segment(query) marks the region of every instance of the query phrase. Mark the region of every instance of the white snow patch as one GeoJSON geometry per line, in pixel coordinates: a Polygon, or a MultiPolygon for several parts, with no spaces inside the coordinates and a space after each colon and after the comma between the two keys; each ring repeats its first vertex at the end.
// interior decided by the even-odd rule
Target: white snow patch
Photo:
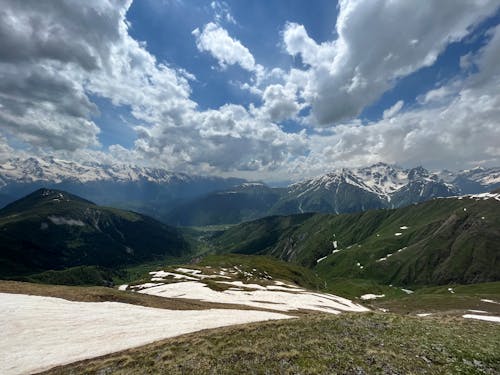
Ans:
{"type": "Polygon", "coordinates": [[[418,317],[424,317],[432,315],[432,313],[420,313],[416,314],[418,317]]]}
{"type": "Polygon", "coordinates": [[[450,288],[447,289],[450,293],[455,294],[455,293],[454,289],[450,287],[450,288]]]}
{"type": "Polygon", "coordinates": [[[500,302],[497,302],[493,300],[487,299],[481,299],[482,302],[497,304],[500,304],[500,302]]]}
{"type": "Polygon", "coordinates": [[[470,314],[466,314],[461,317],[468,319],[474,319],[481,320],[485,321],[496,322],[500,323],[500,316],[490,316],[484,315],[470,314]]]}
{"type": "Polygon", "coordinates": [[[489,312],[483,310],[479,310],[469,309],[467,311],[475,313],[484,314],[489,314],[489,312]]]}
{"type": "Polygon", "coordinates": [[[153,276],[152,281],[160,281],[169,276],[171,276],[175,279],[182,280],[198,280],[197,278],[181,274],[163,271],[164,270],[159,270],[161,271],[157,271],[149,272],[149,274],[153,276]]]}
{"type": "Polygon", "coordinates": [[[401,290],[407,294],[413,294],[414,292],[414,291],[407,289],[401,288],[401,290]]]}
{"type": "Polygon", "coordinates": [[[118,289],[118,290],[123,291],[127,290],[128,286],[128,284],[123,284],[119,286],[118,289]]]}
{"type": "Polygon", "coordinates": [[[332,253],[333,254],[340,252],[342,250],[333,250],[332,253]]]}
{"type": "Polygon", "coordinates": [[[85,226],[85,223],[78,219],[67,218],[63,217],[55,216],[48,216],[47,219],[51,221],[53,224],[58,225],[80,226],[85,226]]]}
{"type": "Polygon", "coordinates": [[[316,260],[317,263],[321,263],[320,262],[327,258],[327,256],[323,256],[325,257],[322,257],[316,260]]]}
{"type": "Polygon", "coordinates": [[[374,299],[381,298],[385,297],[385,294],[375,295],[377,294],[365,294],[360,297],[363,300],[370,300],[374,299]]]}
{"type": "MultiPolygon", "coordinates": [[[[247,305],[252,307],[263,308],[280,311],[291,311],[301,309],[315,310],[337,314],[341,311],[352,311],[359,312],[368,311],[368,309],[347,299],[324,293],[317,293],[295,289],[293,294],[288,291],[280,291],[272,290],[262,286],[257,290],[248,291],[234,290],[214,291],[201,282],[188,281],[184,282],[163,285],[141,290],[138,292],[168,298],[181,298],[194,299],[209,302],[247,305]]],[[[233,282],[232,285],[251,287],[255,284],[244,284],[240,282],[233,282]]]]}
{"type": "Polygon", "coordinates": [[[288,319],[292,317],[283,314],[260,311],[228,309],[190,310],[168,310],[111,302],[75,302],[57,298],[15,294],[0,293],[0,326],[2,330],[3,338],[0,342],[0,373],[4,375],[40,372],[50,368],[147,344],[159,340],[201,330],[237,324],[278,319],[288,319]]]}
{"type": "Polygon", "coordinates": [[[409,228],[408,226],[401,226],[400,228],[401,230],[405,230],[409,228]]]}
{"type": "Polygon", "coordinates": [[[393,235],[397,236],[401,236],[403,234],[400,232],[398,232],[393,235]]]}

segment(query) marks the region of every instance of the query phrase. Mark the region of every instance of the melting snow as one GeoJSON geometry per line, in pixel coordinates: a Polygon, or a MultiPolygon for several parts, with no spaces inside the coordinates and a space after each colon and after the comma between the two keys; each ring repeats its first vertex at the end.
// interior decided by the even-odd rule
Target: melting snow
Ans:
{"type": "Polygon", "coordinates": [[[401,236],[403,234],[400,232],[398,232],[393,235],[397,236],[401,236]]]}
{"type": "Polygon", "coordinates": [[[245,323],[276,319],[288,319],[292,317],[278,313],[259,311],[230,309],[188,310],[168,310],[111,302],[75,302],[57,298],[0,293],[0,325],[4,336],[0,343],[0,373],[4,375],[39,372],[52,367],[99,356],[147,344],[162,339],[200,330],[245,323]]]}
{"type": "Polygon", "coordinates": [[[407,289],[401,288],[401,290],[407,294],[413,294],[414,292],[414,291],[407,289]]]}
{"type": "Polygon", "coordinates": [[[46,217],[54,224],[56,225],[60,225],[79,226],[85,226],[85,223],[84,223],[80,220],[55,216],[50,216],[46,217]]]}
{"type": "Polygon", "coordinates": [[[124,285],[120,285],[118,288],[118,290],[123,291],[127,290],[128,286],[128,284],[122,284],[124,285]]]}
{"type": "Polygon", "coordinates": [[[408,226],[401,226],[400,228],[401,230],[405,230],[409,228],[408,226]]]}
{"type": "Polygon", "coordinates": [[[500,304],[500,302],[498,302],[488,299],[481,299],[482,302],[497,304],[500,304]]]}
{"type": "Polygon", "coordinates": [[[370,300],[374,299],[381,298],[385,297],[385,294],[375,295],[377,294],[365,294],[360,297],[363,300],[370,300]]]}
{"type": "Polygon", "coordinates": [[[424,317],[432,315],[432,313],[420,313],[415,315],[419,316],[417,317],[424,317]]]}
{"type": "Polygon", "coordinates": [[[475,313],[484,314],[489,314],[489,312],[482,310],[478,310],[471,309],[467,310],[467,311],[475,313]]]}
{"type": "Polygon", "coordinates": [[[320,262],[327,258],[327,256],[323,256],[325,257],[322,257],[316,260],[317,263],[321,263],[320,262]]]}
{"type": "Polygon", "coordinates": [[[468,319],[474,319],[500,323],[500,316],[490,316],[484,315],[470,314],[466,314],[461,317],[468,319]]]}
{"type": "MultiPolygon", "coordinates": [[[[251,307],[262,308],[281,311],[291,311],[301,309],[315,310],[337,314],[341,311],[358,311],[356,312],[368,311],[368,309],[349,300],[329,294],[323,293],[316,293],[297,289],[293,289],[286,291],[277,291],[270,287],[259,286],[258,290],[248,291],[231,290],[217,291],[211,289],[204,284],[199,282],[183,282],[163,285],[141,290],[140,293],[154,295],[162,297],[195,299],[208,302],[246,305],[251,307]]],[[[233,284],[240,286],[253,287],[255,284],[233,284]]]]}

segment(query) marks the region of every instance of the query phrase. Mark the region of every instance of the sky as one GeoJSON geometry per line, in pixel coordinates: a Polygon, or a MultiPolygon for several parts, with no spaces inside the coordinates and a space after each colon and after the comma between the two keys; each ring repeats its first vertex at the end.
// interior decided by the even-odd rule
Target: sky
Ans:
{"type": "Polygon", "coordinates": [[[14,157],[47,156],[86,162],[138,164],[197,174],[209,174],[272,181],[295,180],[327,172],[338,167],[359,167],[381,162],[409,167],[458,170],[476,166],[500,166],[500,2],[496,0],[431,0],[424,2],[400,0],[356,0],[324,1],[278,0],[212,1],[190,0],[22,0],[0,0],[0,160],[14,157]]]}

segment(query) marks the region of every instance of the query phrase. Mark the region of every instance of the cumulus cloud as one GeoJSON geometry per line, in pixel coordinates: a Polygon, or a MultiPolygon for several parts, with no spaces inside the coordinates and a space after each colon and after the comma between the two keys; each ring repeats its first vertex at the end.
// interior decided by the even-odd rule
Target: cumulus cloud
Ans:
{"type": "Polygon", "coordinates": [[[238,40],[232,38],[226,30],[216,23],[210,22],[202,30],[196,29],[192,33],[196,38],[196,44],[199,51],[204,52],[209,52],[218,62],[223,69],[229,65],[237,65],[246,70],[252,72],[256,72],[263,68],[256,63],[254,58],[250,51],[238,40]]]}
{"type": "Polygon", "coordinates": [[[480,67],[479,71],[461,81],[456,81],[428,92],[419,106],[406,111],[397,111],[379,121],[363,124],[359,121],[341,124],[327,131],[312,136],[309,143],[310,151],[308,155],[296,159],[289,171],[297,176],[321,173],[335,166],[356,166],[365,165],[381,161],[413,166],[418,164],[433,168],[449,168],[462,169],[467,166],[486,165],[497,164],[500,160],[500,129],[499,125],[500,111],[500,96],[497,91],[500,86],[500,69],[493,56],[497,56],[500,49],[500,25],[490,32],[492,40],[476,55],[471,57],[474,64],[480,67]]]}
{"type": "Polygon", "coordinates": [[[175,112],[182,108],[196,106],[188,99],[190,92],[188,81],[189,76],[159,63],[141,44],[129,36],[125,15],[132,1],[90,1],[80,4],[63,1],[7,1],[3,2],[0,14],[0,49],[6,53],[0,54],[0,120],[3,129],[13,136],[35,146],[59,150],[75,150],[99,145],[98,136],[100,130],[91,117],[99,114],[98,108],[89,98],[89,94],[108,98],[116,105],[126,104],[131,106],[133,114],[139,119],[146,121],[153,115],[147,109],[151,101],[164,104],[163,112],[175,112]]]}
{"type": "Polygon", "coordinates": [[[432,65],[438,56],[450,42],[460,40],[470,32],[470,28],[494,12],[498,5],[496,1],[445,0],[439,2],[377,1],[343,0],[339,2],[339,13],[335,28],[338,36],[335,40],[319,44],[312,39],[302,25],[291,23],[286,25],[283,36],[286,51],[292,55],[299,55],[306,66],[303,70],[307,75],[302,94],[303,98],[312,108],[312,121],[320,125],[330,125],[348,119],[354,118],[368,105],[374,102],[384,92],[393,86],[399,77],[403,77],[423,67],[432,65]]]}

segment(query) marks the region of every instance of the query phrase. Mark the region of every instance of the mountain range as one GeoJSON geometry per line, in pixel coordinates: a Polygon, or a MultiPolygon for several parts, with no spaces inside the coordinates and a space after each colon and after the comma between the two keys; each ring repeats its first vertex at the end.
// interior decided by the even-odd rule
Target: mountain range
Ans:
{"type": "Polygon", "coordinates": [[[183,226],[193,226],[237,223],[271,215],[286,215],[305,212],[350,213],[373,209],[401,207],[439,197],[488,192],[500,187],[500,168],[478,168],[457,172],[444,171],[432,172],[420,167],[408,169],[382,163],[363,168],[340,168],[326,174],[278,188],[271,187],[261,182],[251,182],[236,178],[225,178],[210,176],[198,176],[168,171],[164,169],[124,165],[108,165],[96,163],[80,163],[52,158],[14,158],[0,164],[0,207],[41,187],[64,190],[100,204],[140,212],[172,225],[183,226]]]}

